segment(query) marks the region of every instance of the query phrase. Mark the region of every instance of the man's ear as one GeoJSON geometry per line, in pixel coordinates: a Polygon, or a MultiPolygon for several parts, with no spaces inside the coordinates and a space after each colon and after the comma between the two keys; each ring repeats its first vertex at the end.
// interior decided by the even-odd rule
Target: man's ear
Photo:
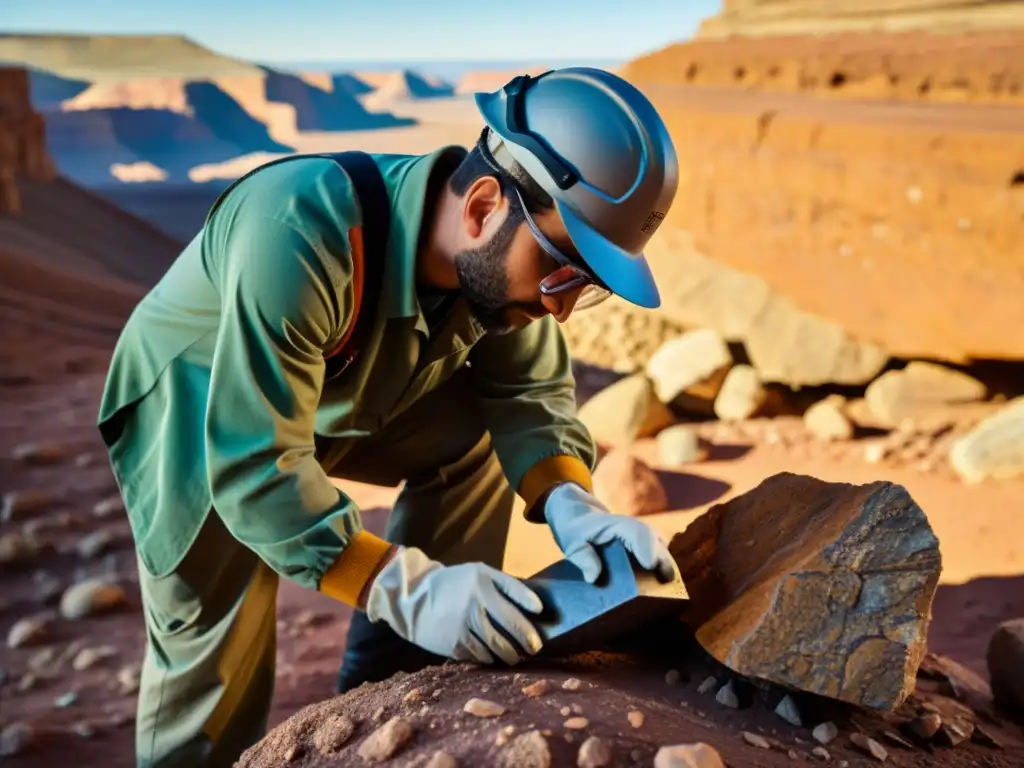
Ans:
{"type": "Polygon", "coordinates": [[[488,239],[491,233],[498,228],[507,212],[500,185],[494,176],[485,176],[475,180],[466,192],[463,219],[463,225],[467,235],[473,240],[488,239]]]}

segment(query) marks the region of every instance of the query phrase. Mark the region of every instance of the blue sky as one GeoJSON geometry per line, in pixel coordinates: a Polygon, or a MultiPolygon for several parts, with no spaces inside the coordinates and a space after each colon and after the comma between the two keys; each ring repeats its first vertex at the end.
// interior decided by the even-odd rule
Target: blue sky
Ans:
{"type": "Polygon", "coordinates": [[[692,34],[700,20],[719,11],[721,0],[1,0],[0,32],[105,33],[182,33],[221,53],[264,62],[329,61],[422,61],[439,60],[506,61],[586,59],[628,59],[692,34]]]}

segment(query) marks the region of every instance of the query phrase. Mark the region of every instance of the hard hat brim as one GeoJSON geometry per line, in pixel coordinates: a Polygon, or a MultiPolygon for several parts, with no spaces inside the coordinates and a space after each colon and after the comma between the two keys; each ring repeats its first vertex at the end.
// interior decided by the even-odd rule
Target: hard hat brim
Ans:
{"type": "Polygon", "coordinates": [[[609,240],[593,229],[569,207],[556,199],[555,205],[570,238],[586,265],[611,292],[640,307],[654,309],[660,306],[660,295],[653,275],[643,253],[636,254],[628,252],[609,240]]]}

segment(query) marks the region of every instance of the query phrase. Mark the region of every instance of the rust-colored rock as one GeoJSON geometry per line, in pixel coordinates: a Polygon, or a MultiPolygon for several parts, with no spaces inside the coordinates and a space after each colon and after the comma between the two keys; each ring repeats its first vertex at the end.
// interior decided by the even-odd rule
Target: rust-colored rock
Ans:
{"type": "Polygon", "coordinates": [[[663,485],[654,470],[627,450],[621,448],[610,451],[598,464],[593,475],[594,495],[616,514],[640,516],[668,511],[668,498],[663,485]]]}
{"type": "Polygon", "coordinates": [[[680,567],[692,604],[686,619],[695,629],[698,640],[711,654],[737,672],[871,708],[893,710],[914,690],[916,672],[924,655],[931,606],[941,570],[938,542],[923,512],[903,487],[884,481],[859,486],[781,472],[730,502],[716,505],[670,541],[670,549],[680,567]]]}

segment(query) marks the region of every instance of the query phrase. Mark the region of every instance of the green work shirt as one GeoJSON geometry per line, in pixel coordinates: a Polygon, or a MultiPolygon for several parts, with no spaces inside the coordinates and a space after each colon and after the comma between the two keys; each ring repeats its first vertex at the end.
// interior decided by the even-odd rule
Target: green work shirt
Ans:
{"type": "Polygon", "coordinates": [[[372,155],[383,174],[392,209],[382,293],[373,329],[357,360],[339,377],[326,379],[323,353],[339,342],[353,314],[351,231],[363,224],[358,200],[345,172],[332,159],[303,157],[266,167],[240,182],[224,199],[158,283],[135,308],[115,347],[98,417],[143,563],[155,577],[172,571],[189,548],[211,508],[215,508],[231,533],[279,573],[313,589],[363,526],[356,504],[332,484],[315,454],[315,435],[350,442],[372,433],[469,361],[497,455],[512,487],[518,489],[527,471],[552,455],[574,457],[592,471],[596,454],[590,435],[577,418],[570,354],[556,321],[549,316],[509,335],[487,335],[459,301],[436,330],[428,329],[415,289],[416,258],[428,180],[439,162],[456,164],[466,149],[445,146],[426,156],[372,155]]]}

